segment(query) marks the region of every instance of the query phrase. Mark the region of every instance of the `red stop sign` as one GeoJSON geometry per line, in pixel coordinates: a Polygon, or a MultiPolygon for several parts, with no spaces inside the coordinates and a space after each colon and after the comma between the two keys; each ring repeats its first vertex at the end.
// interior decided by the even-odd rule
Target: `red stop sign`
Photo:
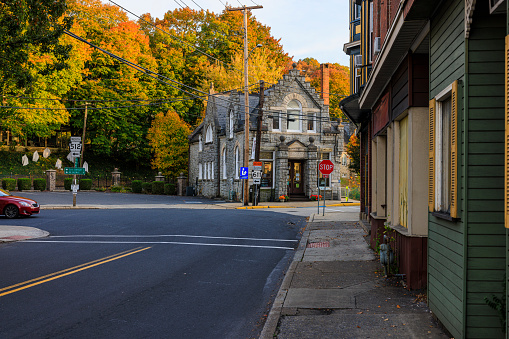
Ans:
{"type": "Polygon", "coordinates": [[[322,174],[326,175],[330,174],[333,170],[334,168],[334,164],[329,160],[322,160],[319,164],[319,170],[322,174]]]}

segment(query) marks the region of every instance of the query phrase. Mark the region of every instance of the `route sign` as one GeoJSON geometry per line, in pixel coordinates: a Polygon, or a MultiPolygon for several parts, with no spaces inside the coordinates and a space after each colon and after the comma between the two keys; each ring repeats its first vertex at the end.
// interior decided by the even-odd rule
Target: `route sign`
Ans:
{"type": "Polygon", "coordinates": [[[254,161],[253,164],[253,170],[256,171],[261,171],[262,169],[262,162],[260,161],[254,161]]]}
{"type": "Polygon", "coordinates": [[[70,151],[71,152],[73,157],[79,157],[81,153],[82,145],[81,137],[75,137],[71,136],[69,145],[70,151]]]}
{"type": "Polygon", "coordinates": [[[85,175],[85,168],[83,167],[65,167],[64,170],[64,174],[69,175],[85,175]]]}
{"type": "Polygon", "coordinates": [[[260,185],[261,183],[261,178],[253,178],[253,184],[256,185],[260,185]]]}
{"type": "Polygon", "coordinates": [[[319,168],[319,170],[324,176],[327,175],[331,174],[334,169],[334,165],[331,161],[326,159],[327,160],[322,160],[319,164],[318,170],[319,168]]]}
{"type": "Polygon", "coordinates": [[[263,172],[254,170],[253,172],[252,170],[252,178],[255,179],[261,179],[262,175],[262,173],[263,172]]]}
{"type": "Polygon", "coordinates": [[[240,170],[240,179],[248,179],[249,177],[249,172],[248,167],[241,167],[240,170]]]}

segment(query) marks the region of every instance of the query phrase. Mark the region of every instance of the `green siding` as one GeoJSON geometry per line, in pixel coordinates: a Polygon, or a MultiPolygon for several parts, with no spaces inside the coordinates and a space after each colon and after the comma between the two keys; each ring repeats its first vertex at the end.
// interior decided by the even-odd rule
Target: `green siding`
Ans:
{"type": "MultiPolygon", "coordinates": [[[[434,217],[430,213],[429,217],[428,244],[428,298],[430,308],[433,312],[455,338],[464,338],[464,303],[465,294],[464,287],[465,271],[464,226],[461,221],[453,222],[434,217]]],[[[456,80],[463,80],[465,71],[464,11],[464,0],[454,0],[447,2],[443,2],[435,17],[430,19],[430,100],[456,80]]],[[[458,87],[458,151],[463,152],[465,138],[462,129],[464,116],[463,108],[464,92],[463,85],[460,83],[458,87]]],[[[463,208],[463,195],[465,178],[462,166],[464,154],[459,155],[458,162],[458,170],[459,182],[458,201],[460,201],[460,216],[464,214],[463,208]]]]}
{"type": "Polygon", "coordinates": [[[488,15],[487,6],[476,6],[468,44],[468,105],[469,119],[468,176],[467,180],[469,191],[467,206],[468,213],[467,262],[467,292],[466,299],[467,305],[466,334],[467,338],[499,338],[503,337],[497,313],[485,304],[484,298],[496,294],[502,297],[506,263],[505,233],[503,213],[504,207],[504,86],[504,53],[505,17],[498,15],[488,15]]]}

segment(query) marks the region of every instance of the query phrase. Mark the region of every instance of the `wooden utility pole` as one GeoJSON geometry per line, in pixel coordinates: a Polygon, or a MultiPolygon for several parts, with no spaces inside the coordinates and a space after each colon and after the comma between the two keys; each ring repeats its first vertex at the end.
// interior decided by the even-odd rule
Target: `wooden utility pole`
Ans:
{"type": "MultiPolygon", "coordinates": [[[[249,167],[249,97],[248,74],[248,28],[247,11],[253,9],[259,9],[264,7],[263,6],[256,6],[252,6],[248,7],[246,6],[234,8],[228,8],[228,11],[242,11],[244,18],[244,86],[245,108],[245,122],[244,126],[245,134],[244,159],[244,167],[249,167]]],[[[243,205],[248,205],[249,189],[249,179],[244,179],[243,200],[243,205]]]]}
{"type": "Polygon", "coordinates": [[[85,141],[86,127],[87,119],[88,107],[89,103],[86,102],[85,105],[84,124],[83,128],[82,145],[81,156],[80,163],[80,167],[83,167],[84,159],[85,141]]]}
{"type": "Polygon", "coordinates": [[[261,131],[263,120],[263,116],[264,94],[264,81],[260,80],[259,106],[257,118],[257,127],[255,151],[255,161],[259,161],[260,159],[261,137],[261,131]]]}

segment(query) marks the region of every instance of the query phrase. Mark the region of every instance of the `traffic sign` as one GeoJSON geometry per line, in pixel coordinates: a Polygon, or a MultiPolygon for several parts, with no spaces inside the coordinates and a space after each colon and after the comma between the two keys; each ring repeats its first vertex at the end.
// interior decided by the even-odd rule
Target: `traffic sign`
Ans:
{"type": "Polygon", "coordinates": [[[253,178],[253,184],[256,185],[260,185],[261,183],[261,178],[253,178]]]}
{"type": "Polygon", "coordinates": [[[262,176],[262,172],[260,171],[252,171],[252,178],[255,179],[260,179],[262,176]]]}
{"type": "Polygon", "coordinates": [[[240,179],[247,179],[249,178],[249,174],[248,167],[241,167],[240,170],[240,179]]]}
{"type": "Polygon", "coordinates": [[[85,175],[85,168],[83,167],[65,167],[64,170],[64,174],[69,175],[85,175]]]}
{"type": "Polygon", "coordinates": [[[82,145],[81,137],[73,137],[71,136],[69,145],[70,151],[71,152],[73,157],[79,157],[81,153],[82,145]]]}
{"type": "Polygon", "coordinates": [[[334,169],[334,165],[331,161],[326,159],[327,160],[322,160],[319,164],[318,170],[324,175],[329,175],[334,169]]]}

